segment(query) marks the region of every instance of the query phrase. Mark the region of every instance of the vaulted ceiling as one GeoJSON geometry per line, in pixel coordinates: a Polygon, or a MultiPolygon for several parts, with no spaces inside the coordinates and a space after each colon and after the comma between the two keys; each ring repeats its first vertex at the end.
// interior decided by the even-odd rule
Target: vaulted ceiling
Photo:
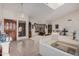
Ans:
{"type": "Polygon", "coordinates": [[[44,3],[23,3],[23,9],[20,3],[9,3],[11,4],[5,3],[7,4],[0,4],[0,7],[1,5],[3,9],[14,12],[17,13],[15,12],[20,13],[22,9],[24,11],[22,12],[31,18],[33,18],[35,20],[40,20],[38,21],[42,20],[40,21],[45,20],[54,20],[58,18],[62,17],[70,13],[79,9],[79,4],[77,3],[66,3],[55,9],[50,8],[50,6],[48,6],[44,3]]]}
{"type": "Polygon", "coordinates": [[[54,20],[62,17],[69,14],[70,13],[74,12],[75,11],[79,10],[79,4],[77,3],[66,3],[64,4],[58,8],[54,10],[50,16],[47,18],[50,20],[54,20]]]}

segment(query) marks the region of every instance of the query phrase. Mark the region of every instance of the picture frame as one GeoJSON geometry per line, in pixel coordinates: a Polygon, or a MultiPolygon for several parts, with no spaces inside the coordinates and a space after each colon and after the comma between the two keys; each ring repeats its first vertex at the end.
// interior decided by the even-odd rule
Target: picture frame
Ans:
{"type": "Polygon", "coordinates": [[[22,21],[19,21],[18,24],[18,35],[19,37],[23,37],[26,36],[26,22],[22,21]]]}

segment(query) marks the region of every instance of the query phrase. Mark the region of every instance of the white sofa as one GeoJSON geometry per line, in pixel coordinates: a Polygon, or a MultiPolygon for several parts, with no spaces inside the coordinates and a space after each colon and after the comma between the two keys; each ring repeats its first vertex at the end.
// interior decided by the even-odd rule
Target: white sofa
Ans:
{"type": "MultiPolygon", "coordinates": [[[[40,42],[39,47],[39,53],[43,56],[73,56],[70,54],[65,52],[51,46],[50,43],[40,42]]],[[[55,42],[55,41],[54,40],[54,42],[55,42]]]]}
{"type": "MultiPolygon", "coordinates": [[[[70,54],[65,52],[51,46],[52,45],[49,45],[53,43],[57,41],[50,38],[53,38],[51,37],[43,37],[43,39],[39,41],[39,53],[44,56],[73,56],[70,54]]],[[[56,36],[56,38],[57,38],[57,37],[56,36]]]]}
{"type": "Polygon", "coordinates": [[[73,56],[70,54],[65,52],[51,46],[50,44],[56,42],[58,39],[59,41],[58,34],[54,34],[56,35],[44,36],[37,36],[32,38],[36,43],[39,42],[39,53],[43,56],[73,56]]]}

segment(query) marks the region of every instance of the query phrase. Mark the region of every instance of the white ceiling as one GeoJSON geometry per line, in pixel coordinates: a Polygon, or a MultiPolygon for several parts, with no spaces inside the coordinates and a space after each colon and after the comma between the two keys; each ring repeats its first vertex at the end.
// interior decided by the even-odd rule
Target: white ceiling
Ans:
{"type": "MultiPolygon", "coordinates": [[[[53,10],[44,4],[42,3],[23,3],[23,10],[24,14],[25,14],[30,17],[35,19],[39,19],[37,20],[42,19],[49,16],[53,11],[53,10]]],[[[22,6],[21,3],[7,3],[5,4],[0,4],[0,7],[1,5],[3,9],[6,10],[11,11],[16,13],[20,13],[22,9],[21,10],[22,6]]]]}
{"type": "Polygon", "coordinates": [[[74,12],[75,11],[79,10],[79,4],[77,3],[65,3],[65,4],[61,6],[55,10],[54,11],[48,18],[50,20],[54,20],[62,17],[69,14],[70,13],[74,12]]]}
{"type": "Polygon", "coordinates": [[[46,3],[47,6],[53,9],[56,9],[63,5],[65,3],[46,3]]]}
{"type": "MultiPolygon", "coordinates": [[[[40,21],[45,20],[54,20],[63,16],[67,15],[67,14],[76,10],[79,9],[79,4],[77,3],[66,3],[58,8],[56,9],[55,10],[47,6],[46,4],[42,3],[23,3],[23,12],[27,15],[35,20],[40,20],[38,21],[42,20],[40,21]]],[[[21,4],[17,3],[16,4],[14,3],[8,3],[10,4],[7,3],[5,4],[0,4],[0,7],[1,5],[3,9],[11,11],[16,13],[16,12],[20,13],[22,9],[21,8],[21,4]]]]}

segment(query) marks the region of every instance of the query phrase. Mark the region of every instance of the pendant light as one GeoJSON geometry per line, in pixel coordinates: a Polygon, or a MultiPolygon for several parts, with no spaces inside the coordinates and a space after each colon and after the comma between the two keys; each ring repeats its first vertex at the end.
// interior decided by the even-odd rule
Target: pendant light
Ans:
{"type": "Polygon", "coordinates": [[[24,18],[24,14],[23,7],[23,3],[21,3],[21,18],[24,18]]]}

